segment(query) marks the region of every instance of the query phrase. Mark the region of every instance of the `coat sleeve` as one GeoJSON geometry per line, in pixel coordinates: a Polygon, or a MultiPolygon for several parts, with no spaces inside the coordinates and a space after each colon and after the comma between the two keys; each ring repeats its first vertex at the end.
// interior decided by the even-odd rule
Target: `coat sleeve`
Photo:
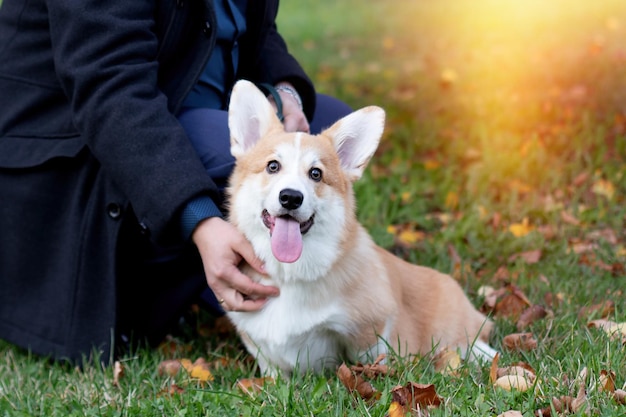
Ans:
{"type": "Polygon", "coordinates": [[[150,0],[49,0],[48,4],[51,39],[57,75],[70,102],[75,124],[84,140],[107,174],[128,198],[139,221],[157,240],[164,235],[171,221],[178,218],[177,214],[186,201],[197,195],[217,193],[217,188],[208,176],[178,121],[168,109],[168,98],[158,89],[157,37],[154,32],[154,2],[150,0]]]}

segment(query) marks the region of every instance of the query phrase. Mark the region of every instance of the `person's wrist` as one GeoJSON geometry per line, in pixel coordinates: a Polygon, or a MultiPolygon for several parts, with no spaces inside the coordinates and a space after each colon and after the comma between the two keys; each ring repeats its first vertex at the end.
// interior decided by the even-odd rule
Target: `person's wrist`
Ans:
{"type": "Polygon", "coordinates": [[[298,105],[301,110],[303,109],[303,103],[301,98],[299,94],[295,88],[290,84],[285,82],[277,83],[274,87],[277,92],[281,92],[285,93],[289,95],[296,101],[298,105]]]}

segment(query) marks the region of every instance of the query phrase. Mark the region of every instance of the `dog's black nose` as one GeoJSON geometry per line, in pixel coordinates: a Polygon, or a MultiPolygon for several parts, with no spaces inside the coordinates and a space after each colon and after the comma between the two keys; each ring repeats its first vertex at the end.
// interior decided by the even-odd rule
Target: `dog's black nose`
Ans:
{"type": "Polygon", "coordinates": [[[285,189],[279,192],[279,202],[285,209],[292,210],[299,208],[302,204],[304,196],[301,192],[293,189],[285,189]]]}

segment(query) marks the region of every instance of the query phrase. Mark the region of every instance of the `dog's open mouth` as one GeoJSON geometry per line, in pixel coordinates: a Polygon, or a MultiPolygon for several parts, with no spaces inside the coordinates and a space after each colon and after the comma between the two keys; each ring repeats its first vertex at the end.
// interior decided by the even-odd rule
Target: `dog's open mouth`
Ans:
{"type": "Polygon", "coordinates": [[[271,216],[267,210],[263,210],[262,215],[262,219],[265,226],[269,229],[271,242],[272,251],[277,260],[286,263],[291,263],[297,261],[301,256],[303,245],[302,240],[302,236],[308,232],[314,223],[314,215],[304,222],[300,222],[291,216],[287,215],[279,216],[271,216]]]}

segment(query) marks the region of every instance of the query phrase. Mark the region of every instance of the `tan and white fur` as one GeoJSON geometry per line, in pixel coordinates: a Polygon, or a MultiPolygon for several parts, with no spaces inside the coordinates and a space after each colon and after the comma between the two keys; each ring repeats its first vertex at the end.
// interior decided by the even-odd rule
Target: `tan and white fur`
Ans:
{"type": "Polygon", "coordinates": [[[377,107],[366,107],[345,117],[319,135],[285,132],[270,103],[252,83],[240,80],[233,90],[229,112],[229,126],[231,133],[231,152],[237,161],[228,190],[231,222],[249,239],[256,253],[265,263],[268,276],[262,276],[248,267],[244,271],[255,280],[280,288],[280,296],[270,299],[259,312],[228,312],[250,353],[255,356],[263,374],[312,370],[317,371],[334,366],[342,359],[361,360],[392,349],[400,354],[426,354],[445,347],[459,349],[463,356],[490,358],[496,353],[486,342],[493,324],[473,307],[458,284],[449,276],[428,268],[407,263],[377,246],[356,218],[352,183],[359,178],[376,150],[384,128],[384,111],[377,107]]]}

